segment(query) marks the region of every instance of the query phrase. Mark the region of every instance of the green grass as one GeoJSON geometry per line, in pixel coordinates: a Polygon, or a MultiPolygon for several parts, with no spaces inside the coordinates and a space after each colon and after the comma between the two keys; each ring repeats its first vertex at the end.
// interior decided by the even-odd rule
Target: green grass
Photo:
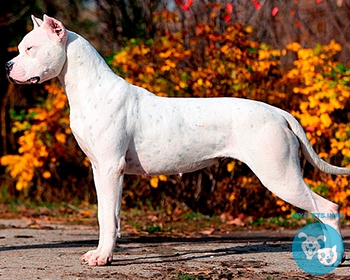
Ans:
{"type": "Polygon", "coordinates": [[[158,226],[150,226],[148,227],[144,230],[150,233],[164,232],[164,229],[162,227],[158,226]]]}
{"type": "Polygon", "coordinates": [[[181,274],[177,274],[173,279],[188,280],[197,280],[198,278],[194,276],[181,274]]]}
{"type": "Polygon", "coordinates": [[[215,216],[211,217],[206,215],[204,215],[200,213],[190,212],[191,213],[186,213],[181,216],[185,219],[192,220],[209,220],[217,218],[215,216]]]}

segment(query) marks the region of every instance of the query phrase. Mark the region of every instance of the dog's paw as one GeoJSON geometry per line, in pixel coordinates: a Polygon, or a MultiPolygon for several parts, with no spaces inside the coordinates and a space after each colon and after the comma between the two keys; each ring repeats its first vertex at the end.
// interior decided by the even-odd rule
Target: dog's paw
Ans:
{"type": "Polygon", "coordinates": [[[104,253],[99,251],[100,250],[93,250],[89,251],[81,257],[81,260],[85,263],[91,266],[100,266],[112,264],[111,263],[113,259],[113,256],[108,254],[109,253],[105,254],[104,253]]]}

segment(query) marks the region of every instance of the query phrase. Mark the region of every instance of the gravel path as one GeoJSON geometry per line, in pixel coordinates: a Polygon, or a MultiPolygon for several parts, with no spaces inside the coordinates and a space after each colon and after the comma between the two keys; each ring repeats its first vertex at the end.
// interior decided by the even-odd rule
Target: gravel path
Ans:
{"type": "MultiPolygon", "coordinates": [[[[34,225],[28,220],[0,220],[0,279],[7,279],[156,279],[277,279],[348,279],[350,275],[350,260],[346,261],[342,266],[335,269],[332,274],[322,276],[317,278],[301,271],[294,262],[291,252],[291,246],[296,230],[282,230],[236,231],[221,235],[202,236],[189,238],[176,238],[152,235],[139,237],[125,236],[118,240],[114,255],[114,260],[111,266],[103,267],[90,267],[81,263],[79,259],[82,254],[97,245],[98,232],[96,227],[47,224],[34,225]]],[[[350,230],[344,230],[343,234],[345,243],[346,253],[350,256],[350,230]]]]}

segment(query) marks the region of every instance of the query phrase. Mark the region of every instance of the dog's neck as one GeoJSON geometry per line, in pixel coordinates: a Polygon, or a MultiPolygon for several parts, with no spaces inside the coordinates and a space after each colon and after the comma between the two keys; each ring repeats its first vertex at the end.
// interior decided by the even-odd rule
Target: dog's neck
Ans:
{"type": "Polygon", "coordinates": [[[74,32],[68,31],[68,37],[66,47],[66,52],[67,54],[66,61],[60,74],[58,77],[64,87],[69,100],[70,106],[73,106],[82,100],[88,98],[88,96],[101,93],[99,89],[105,83],[110,83],[114,80],[122,80],[120,77],[116,76],[103,59],[88,41],[74,32]]]}

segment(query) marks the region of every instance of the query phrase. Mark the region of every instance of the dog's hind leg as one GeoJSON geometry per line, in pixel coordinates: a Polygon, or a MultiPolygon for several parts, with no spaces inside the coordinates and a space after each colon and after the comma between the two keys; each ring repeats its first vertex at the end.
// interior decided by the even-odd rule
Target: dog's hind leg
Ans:
{"type": "Polygon", "coordinates": [[[338,211],[338,205],[327,200],[313,192],[304,181],[302,174],[298,155],[299,147],[298,139],[288,127],[274,124],[264,126],[256,132],[255,138],[250,140],[246,139],[245,144],[245,148],[242,155],[242,161],[248,165],[261,181],[263,185],[279,197],[285,201],[304,210],[314,213],[323,213],[326,217],[318,216],[320,221],[334,227],[340,234],[340,229],[338,211]]]}

